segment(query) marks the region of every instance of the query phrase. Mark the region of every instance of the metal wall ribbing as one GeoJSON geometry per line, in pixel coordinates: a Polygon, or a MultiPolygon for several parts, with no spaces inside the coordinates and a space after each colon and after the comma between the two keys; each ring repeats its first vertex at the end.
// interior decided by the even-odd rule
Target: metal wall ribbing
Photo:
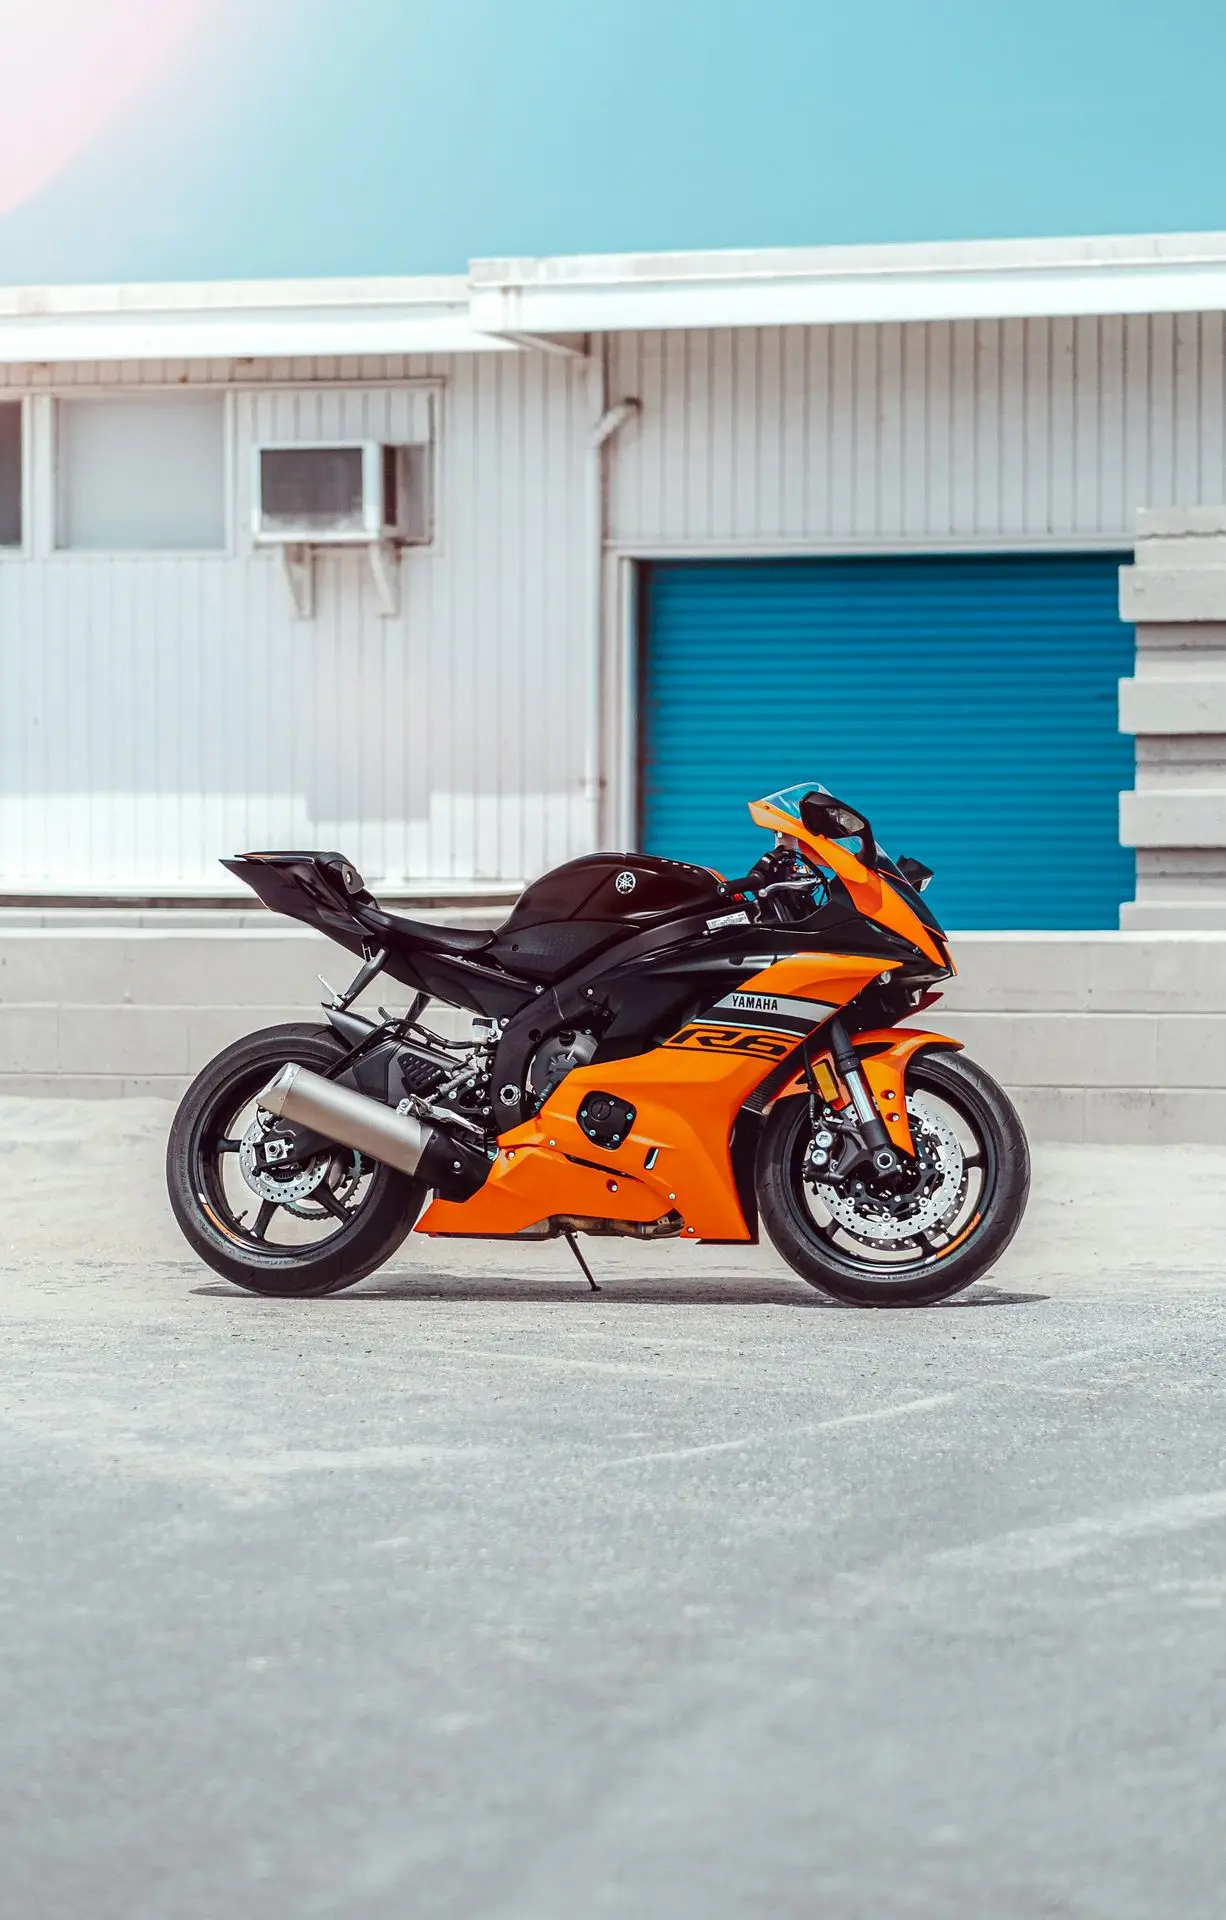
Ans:
{"type": "Polygon", "coordinates": [[[282,843],[342,846],[380,883],[448,887],[513,883],[576,851],[583,835],[583,661],[575,640],[583,622],[583,457],[588,389],[568,363],[535,354],[478,354],[449,358],[0,369],[0,392],[28,394],[29,552],[0,558],[0,890],[122,888],[153,893],[218,884],[217,856],[238,847],[282,843]],[[411,387],[416,380],[436,412],[438,502],[435,544],[404,555],[400,614],[380,618],[363,558],[333,553],[318,561],[316,619],[296,621],[274,554],[252,551],[244,526],[250,441],[276,424],[278,382],[296,387],[324,433],[394,432],[411,387]],[[54,392],[211,383],[230,386],[233,533],[229,552],[186,556],[57,552],[54,547],[54,392]]]}
{"type": "MultiPolygon", "coordinates": [[[[32,456],[29,555],[0,555],[0,890],[113,888],[156,893],[211,885],[219,852],[284,839],[343,845],[380,883],[428,888],[510,884],[583,848],[590,828],[583,801],[586,596],[585,448],[594,417],[589,371],[579,362],[531,351],[450,356],[0,368],[0,393],[27,393],[32,456]],[[393,409],[408,382],[424,382],[436,405],[439,494],[435,545],[405,556],[400,615],[381,619],[361,558],[331,555],[319,565],[317,618],[296,622],[273,556],[251,553],[241,523],[254,394],[282,386],[393,409]],[[231,389],[233,551],[188,557],[57,553],[53,547],[53,393],[206,383],[231,389]]],[[[617,838],[634,816],[635,695],[623,555],[745,555],[1129,545],[1136,507],[1226,499],[1222,315],[632,334],[606,341],[608,399],[635,396],[643,408],[609,446],[605,761],[610,790],[604,837],[617,838]]]]}
{"type": "Polygon", "coordinates": [[[621,335],[611,347],[610,393],[642,398],[642,421],[619,446],[611,493],[611,535],[621,548],[645,552],[789,552],[888,547],[1129,543],[1137,507],[1226,499],[1223,315],[1196,314],[621,335]]]}

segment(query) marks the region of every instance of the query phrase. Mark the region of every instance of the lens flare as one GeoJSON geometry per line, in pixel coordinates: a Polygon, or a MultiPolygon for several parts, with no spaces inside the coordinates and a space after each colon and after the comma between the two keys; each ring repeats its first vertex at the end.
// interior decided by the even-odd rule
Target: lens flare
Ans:
{"type": "Polygon", "coordinates": [[[5,83],[5,100],[0,116],[0,215],[6,214],[48,185],[76,159],[100,131],[185,48],[197,29],[217,8],[218,0],[0,0],[0,57],[5,83]]]}

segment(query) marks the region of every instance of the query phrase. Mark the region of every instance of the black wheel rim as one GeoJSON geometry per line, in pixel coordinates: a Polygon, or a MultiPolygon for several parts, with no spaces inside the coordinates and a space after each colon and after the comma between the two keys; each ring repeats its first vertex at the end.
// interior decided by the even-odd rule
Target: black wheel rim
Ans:
{"type": "Polygon", "coordinates": [[[243,1142],[258,1123],[256,1096],[284,1061],[270,1061],[225,1084],[204,1108],[193,1131],[190,1153],[192,1183],[201,1208],[216,1230],[250,1257],[282,1263],[332,1249],[352,1234],[386,1175],[386,1169],[343,1147],[315,1156],[309,1164],[309,1185],[301,1192],[307,1168],[291,1168],[282,1182],[258,1173],[254,1186],[244,1170],[243,1142]]]}

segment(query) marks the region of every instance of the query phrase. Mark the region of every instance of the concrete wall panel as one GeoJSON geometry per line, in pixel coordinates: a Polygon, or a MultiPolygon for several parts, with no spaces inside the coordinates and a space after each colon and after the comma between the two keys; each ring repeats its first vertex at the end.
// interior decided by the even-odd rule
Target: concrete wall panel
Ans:
{"type": "Polygon", "coordinates": [[[1216,786],[1193,790],[1134,791],[1121,794],[1120,838],[1123,844],[1140,848],[1203,848],[1226,847],[1226,789],[1216,786]]]}
{"type": "MultiPolygon", "coordinates": [[[[963,935],[954,942],[962,972],[922,1023],[958,1039],[1013,1092],[1039,1139],[1215,1140],[1226,1117],[1226,935],[963,935]]],[[[250,1031],[288,1019],[320,1020],[315,973],[337,950],[305,933],[278,935],[247,929],[168,933],[136,926],[102,937],[53,929],[0,929],[0,1092],[121,1094],[153,1091],[175,1099],[195,1071],[224,1046],[250,1031]]],[[[463,1029],[463,1015],[444,1016],[452,1033],[463,1029]]],[[[386,986],[367,997],[402,1002],[386,986]]]]}
{"type": "Polygon", "coordinates": [[[1188,677],[1165,679],[1150,676],[1120,681],[1120,730],[1126,733],[1166,736],[1226,735],[1226,672],[1215,678],[1195,679],[1188,677]]]}

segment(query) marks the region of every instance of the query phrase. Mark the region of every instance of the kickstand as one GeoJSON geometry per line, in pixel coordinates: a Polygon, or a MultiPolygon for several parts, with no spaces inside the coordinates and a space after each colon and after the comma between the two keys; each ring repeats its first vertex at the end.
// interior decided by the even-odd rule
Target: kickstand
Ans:
{"type": "Polygon", "coordinates": [[[591,1271],[573,1233],[565,1232],[563,1236],[587,1280],[592,1291],[599,1292],[600,1288],[593,1278],[591,1271]]]}

